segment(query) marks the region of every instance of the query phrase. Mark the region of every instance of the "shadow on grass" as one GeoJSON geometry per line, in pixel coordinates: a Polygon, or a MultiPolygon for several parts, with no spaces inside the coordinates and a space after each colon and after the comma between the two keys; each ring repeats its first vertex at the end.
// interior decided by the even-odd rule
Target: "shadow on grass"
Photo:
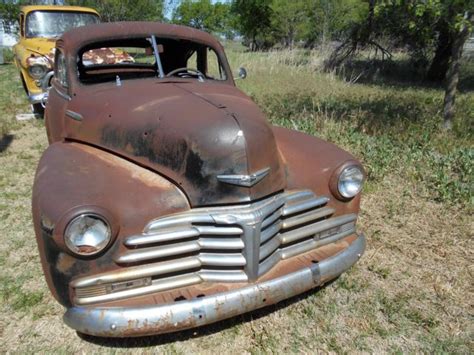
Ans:
{"type": "MultiPolygon", "coordinates": [[[[354,81],[361,84],[366,84],[396,86],[401,88],[412,87],[444,90],[444,84],[431,82],[425,79],[426,72],[429,65],[428,63],[422,64],[406,59],[393,61],[388,60],[384,61],[378,60],[355,60],[347,64],[339,70],[339,74],[345,81],[354,81]]],[[[472,60],[463,60],[461,67],[460,78],[458,86],[458,91],[463,92],[474,91],[474,64],[472,60]]]]}
{"type": "Polygon", "coordinates": [[[338,277],[321,287],[318,287],[301,294],[280,302],[274,305],[270,305],[260,309],[234,317],[211,324],[202,326],[195,328],[159,335],[129,338],[107,338],[97,337],[80,333],[77,333],[80,338],[88,342],[105,347],[118,348],[133,348],[155,346],[184,341],[191,339],[197,339],[226,330],[240,324],[244,324],[266,316],[276,311],[283,309],[296,303],[318,292],[336,281],[338,277]]]}
{"type": "MultiPolygon", "coordinates": [[[[435,96],[421,93],[412,93],[408,94],[402,90],[378,91],[363,92],[363,88],[357,88],[349,94],[335,95],[322,98],[315,103],[312,93],[280,96],[267,98],[263,105],[267,107],[267,113],[274,119],[290,117],[294,119],[300,117],[307,117],[306,112],[315,112],[336,121],[347,121],[349,126],[370,135],[406,132],[414,124],[425,126],[425,130],[437,123],[433,118],[439,116],[439,112],[442,105],[442,99],[440,95],[435,96]]],[[[460,113],[465,109],[463,105],[458,105],[457,109],[460,113]]]]}
{"type": "Polygon", "coordinates": [[[14,138],[14,135],[8,134],[4,134],[2,138],[0,140],[0,153],[6,151],[12,142],[14,138]]]}

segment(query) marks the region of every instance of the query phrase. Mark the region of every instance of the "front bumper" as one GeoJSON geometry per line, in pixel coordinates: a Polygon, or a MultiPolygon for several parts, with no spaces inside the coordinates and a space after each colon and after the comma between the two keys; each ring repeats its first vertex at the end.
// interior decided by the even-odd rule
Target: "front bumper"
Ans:
{"type": "Polygon", "coordinates": [[[28,95],[28,99],[31,104],[35,104],[42,103],[46,100],[48,96],[48,92],[50,85],[51,78],[53,77],[54,73],[53,71],[49,71],[41,80],[40,90],[41,88],[42,92],[38,93],[31,93],[28,95]]]}
{"type": "Polygon", "coordinates": [[[43,93],[34,94],[30,94],[28,95],[28,99],[31,105],[32,104],[37,104],[42,103],[45,98],[46,96],[47,98],[47,93],[45,92],[41,92],[43,93]]]}
{"type": "Polygon", "coordinates": [[[212,323],[276,303],[321,285],[335,278],[351,267],[361,256],[365,249],[366,241],[363,235],[359,234],[355,240],[344,250],[333,256],[292,273],[267,281],[253,284],[239,289],[195,299],[156,306],[136,307],[83,307],[79,306],[68,309],[64,316],[65,323],[79,332],[96,336],[115,337],[121,337],[140,336],[171,332],[200,326],[212,323]]]}

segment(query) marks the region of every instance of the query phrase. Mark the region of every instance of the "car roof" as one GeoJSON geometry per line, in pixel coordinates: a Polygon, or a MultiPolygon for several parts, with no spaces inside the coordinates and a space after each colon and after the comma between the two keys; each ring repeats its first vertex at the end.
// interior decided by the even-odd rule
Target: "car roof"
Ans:
{"type": "Polygon", "coordinates": [[[64,11],[73,12],[85,12],[92,13],[98,15],[99,15],[97,11],[91,8],[86,7],[74,6],[68,6],[46,5],[30,5],[28,6],[23,6],[22,5],[21,10],[25,15],[31,12],[36,11],[59,11],[66,12],[64,11]]]}
{"type": "Polygon", "coordinates": [[[117,39],[127,39],[144,37],[148,37],[152,34],[158,37],[174,38],[188,40],[205,44],[211,47],[222,49],[222,46],[213,36],[206,32],[189,27],[155,22],[135,21],[133,22],[121,22],[94,24],[86,26],[75,28],[63,34],[57,42],[57,46],[63,48],[67,52],[74,52],[88,44],[117,39]]]}

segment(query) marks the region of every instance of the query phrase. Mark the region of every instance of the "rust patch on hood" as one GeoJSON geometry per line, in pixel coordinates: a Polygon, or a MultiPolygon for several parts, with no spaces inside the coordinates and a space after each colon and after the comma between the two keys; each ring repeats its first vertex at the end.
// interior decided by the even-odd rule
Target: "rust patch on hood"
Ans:
{"type": "Polygon", "coordinates": [[[81,100],[73,100],[70,107],[84,116],[81,122],[67,121],[66,137],[100,146],[166,176],[183,189],[192,206],[211,205],[252,201],[283,189],[287,185],[273,132],[258,107],[246,96],[233,86],[209,82],[203,83],[190,82],[181,84],[169,82],[161,82],[157,79],[149,79],[125,81],[120,88],[113,83],[96,84],[76,96],[81,100]],[[248,175],[269,167],[271,172],[263,180],[251,188],[226,184],[217,180],[217,174],[248,175]]]}

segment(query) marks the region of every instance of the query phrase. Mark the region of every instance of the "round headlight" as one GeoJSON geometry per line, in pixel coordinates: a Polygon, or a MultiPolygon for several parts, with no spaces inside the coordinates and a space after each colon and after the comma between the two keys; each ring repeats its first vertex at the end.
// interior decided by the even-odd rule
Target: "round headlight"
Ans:
{"type": "Polygon", "coordinates": [[[32,77],[37,80],[42,78],[46,75],[47,71],[47,69],[45,66],[38,64],[34,64],[36,65],[31,65],[28,69],[29,72],[32,77]]]}
{"type": "Polygon", "coordinates": [[[338,180],[338,190],[341,196],[345,198],[351,198],[357,195],[361,190],[363,185],[364,179],[364,174],[361,168],[357,166],[347,166],[341,173],[338,180]]]}
{"type": "Polygon", "coordinates": [[[98,216],[93,214],[83,214],[73,219],[68,225],[65,231],[64,238],[66,246],[74,253],[79,255],[86,256],[94,255],[102,251],[109,243],[111,239],[111,229],[109,225],[105,220],[98,216]]]}

